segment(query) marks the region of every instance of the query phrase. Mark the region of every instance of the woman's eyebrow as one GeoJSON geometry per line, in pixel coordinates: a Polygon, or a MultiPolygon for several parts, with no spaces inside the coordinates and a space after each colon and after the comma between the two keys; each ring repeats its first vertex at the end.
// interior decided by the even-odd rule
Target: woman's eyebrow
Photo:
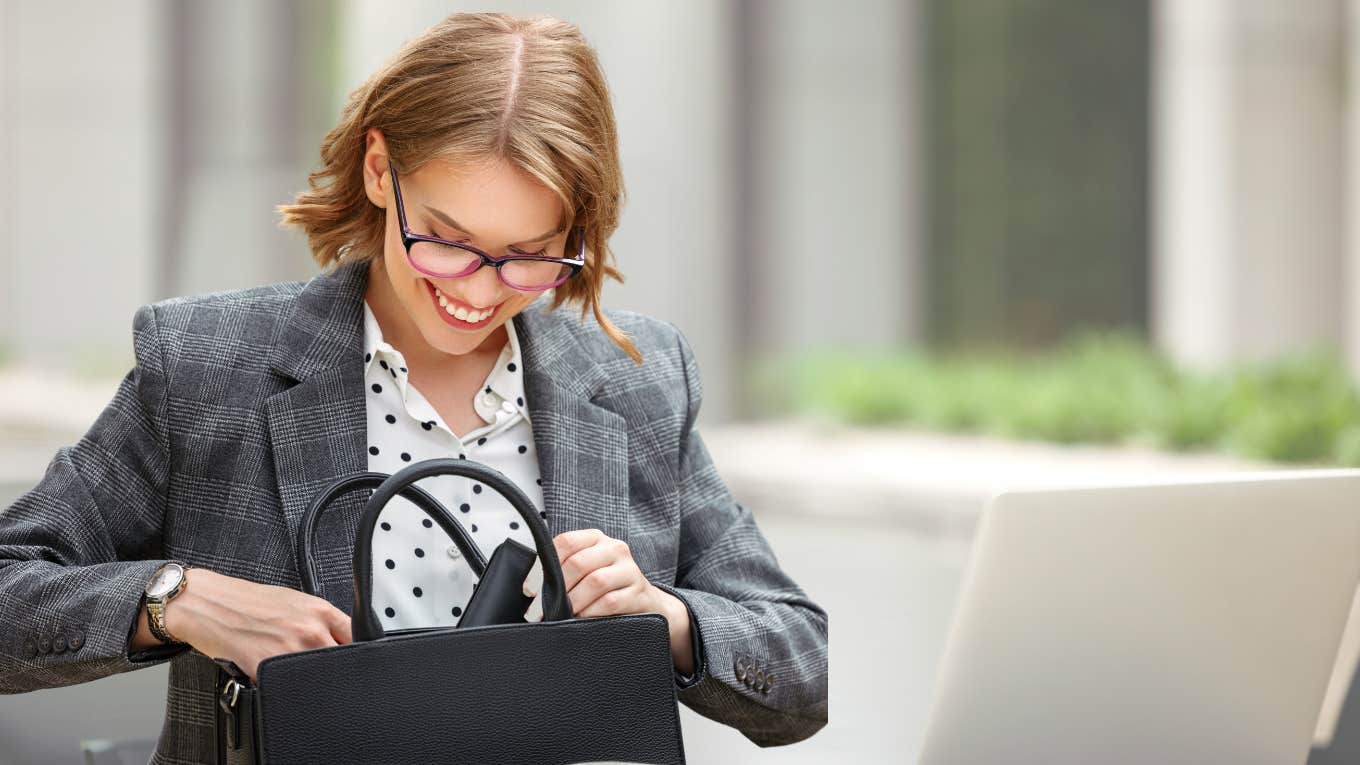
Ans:
{"type": "MultiPolygon", "coordinates": [[[[448,226],[458,230],[475,238],[475,234],[452,218],[439,210],[430,207],[426,205],[421,205],[427,212],[448,226]]],[[[519,240],[516,244],[537,242],[554,237],[565,230],[565,222],[558,225],[556,229],[537,237],[519,240]]]]}

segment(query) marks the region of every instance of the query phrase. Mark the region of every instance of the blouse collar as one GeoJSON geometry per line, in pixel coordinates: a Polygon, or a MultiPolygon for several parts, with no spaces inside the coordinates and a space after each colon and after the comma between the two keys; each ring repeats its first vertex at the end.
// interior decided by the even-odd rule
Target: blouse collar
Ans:
{"type": "MultiPolygon", "coordinates": [[[[504,324],[509,339],[473,400],[475,410],[486,422],[494,422],[498,409],[509,413],[518,412],[528,420],[529,415],[524,386],[524,365],[518,333],[513,320],[504,324]]],[[[407,365],[402,353],[383,338],[381,328],[367,301],[363,299],[364,351],[364,379],[368,379],[373,366],[384,362],[388,365],[385,369],[398,385],[404,398],[407,394],[407,365]]]]}

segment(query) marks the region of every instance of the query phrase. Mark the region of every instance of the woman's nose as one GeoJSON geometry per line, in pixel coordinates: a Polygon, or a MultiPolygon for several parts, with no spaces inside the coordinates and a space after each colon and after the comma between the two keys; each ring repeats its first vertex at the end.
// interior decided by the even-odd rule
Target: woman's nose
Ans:
{"type": "Polygon", "coordinates": [[[475,272],[458,280],[460,284],[456,293],[462,300],[477,307],[486,307],[494,305],[500,302],[504,286],[500,280],[495,268],[484,265],[475,272]]]}

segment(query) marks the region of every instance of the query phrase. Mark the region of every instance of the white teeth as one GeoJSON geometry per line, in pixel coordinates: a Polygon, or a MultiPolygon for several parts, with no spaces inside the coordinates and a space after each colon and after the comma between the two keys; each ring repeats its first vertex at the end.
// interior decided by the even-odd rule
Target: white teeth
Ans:
{"type": "Polygon", "coordinates": [[[440,305],[448,313],[461,320],[471,323],[478,323],[489,317],[494,312],[494,308],[481,313],[475,312],[471,312],[464,308],[456,306],[435,286],[434,290],[440,305]]]}

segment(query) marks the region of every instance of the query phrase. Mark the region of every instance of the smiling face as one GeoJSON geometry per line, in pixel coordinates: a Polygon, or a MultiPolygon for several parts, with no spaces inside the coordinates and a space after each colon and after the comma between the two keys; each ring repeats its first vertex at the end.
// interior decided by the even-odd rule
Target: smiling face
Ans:
{"type": "MultiPolygon", "coordinates": [[[[364,164],[365,188],[370,201],[387,211],[382,257],[371,266],[367,298],[386,339],[417,364],[421,358],[435,364],[474,352],[498,353],[506,340],[505,323],[544,293],[519,291],[504,284],[491,266],[484,266],[468,276],[452,278],[432,277],[412,267],[403,244],[386,148],[379,131],[370,128],[364,164]],[[449,305],[466,318],[449,313],[449,305]]],[[[456,165],[444,160],[434,160],[398,178],[409,232],[472,245],[496,258],[516,253],[536,253],[563,258],[568,234],[563,229],[563,206],[555,193],[530,175],[501,159],[456,165]]]]}

